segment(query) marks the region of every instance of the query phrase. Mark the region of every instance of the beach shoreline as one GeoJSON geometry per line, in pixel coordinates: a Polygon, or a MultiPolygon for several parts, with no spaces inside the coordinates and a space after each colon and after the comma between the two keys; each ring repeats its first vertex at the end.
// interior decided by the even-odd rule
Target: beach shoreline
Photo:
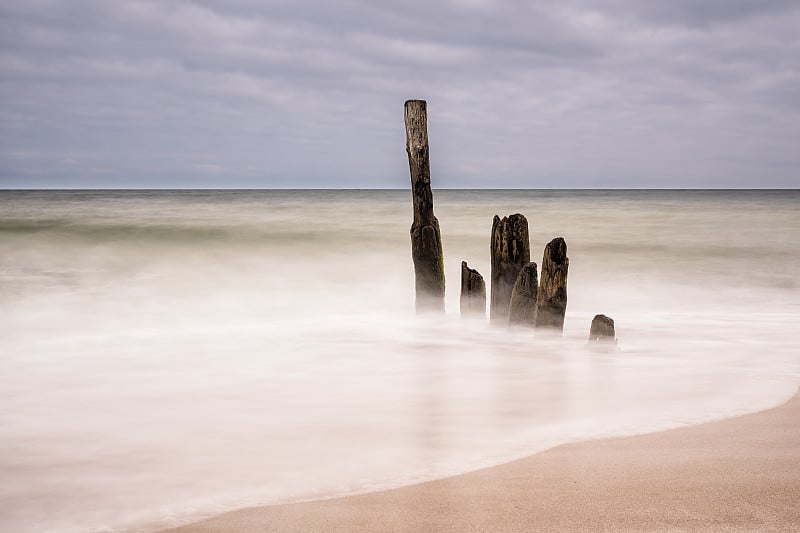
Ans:
{"type": "Polygon", "coordinates": [[[173,533],[240,531],[593,531],[754,531],[800,531],[800,424],[800,392],[778,407],[728,419],[635,436],[615,437],[561,445],[512,462],[451,477],[388,490],[316,501],[238,509],[165,531],[173,533]]]}

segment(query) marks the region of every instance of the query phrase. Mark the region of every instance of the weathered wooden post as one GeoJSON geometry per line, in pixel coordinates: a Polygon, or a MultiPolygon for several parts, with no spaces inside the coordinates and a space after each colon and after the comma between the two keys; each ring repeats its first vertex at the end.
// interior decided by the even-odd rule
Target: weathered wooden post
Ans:
{"type": "Polygon", "coordinates": [[[560,237],[554,239],[547,244],[544,251],[541,273],[541,281],[537,297],[537,308],[534,322],[536,328],[552,328],[563,330],[564,319],[567,302],[567,274],[569,261],[567,255],[567,246],[564,239],[560,237]]]}
{"type": "Polygon", "coordinates": [[[445,287],[444,264],[440,231],[438,221],[434,215],[432,191],[430,185],[429,150],[427,130],[427,121],[426,100],[407,100],[405,106],[406,146],[410,168],[413,203],[413,222],[410,230],[412,245],[412,256],[415,269],[416,309],[417,313],[428,311],[444,312],[445,305],[444,300],[445,287]]]}
{"type": "Polygon", "coordinates": [[[491,289],[490,322],[504,325],[508,323],[511,294],[515,283],[520,271],[524,265],[530,262],[530,250],[527,218],[520,214],[514,214],[501,219],[496,215],[493,220],[491,243],[491,289]]]}
{"type": "Polygon", "coordinates": [[[536,263],[531,262],[523,266],[520,271],[512,291],[509,310],[509,325],[525,327],[533,329],[534,324],[534,320],[537,304],[538,282],[537,267],[536,263]]]}
{"type": "Polygon", "coordinates": [[[460,312],[462,317],[472,316],[485,318],[486,308],[486,288],[484,280],[480,273],[476,270],[469,268],[466,261],[462,261],[461,266],[461,281],[460,312]]]}
{"type": "Polygon", "coordinates": [[[602,314],[598,314],[593,319],[591,325],[589,338],[590,342],[614,342],[615,338],[615,327],[614,320],[602,314]]]}

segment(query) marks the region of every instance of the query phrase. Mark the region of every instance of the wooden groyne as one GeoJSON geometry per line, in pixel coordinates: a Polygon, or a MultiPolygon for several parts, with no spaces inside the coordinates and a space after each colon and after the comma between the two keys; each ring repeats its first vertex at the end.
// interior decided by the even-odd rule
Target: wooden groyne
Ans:
{"type": "Polygon", "coordinates": [[[530,262],[529,232],[527,219],[521,214],[513,214],[501,219],[496,215],[493,220],[491,239],[491,290],[490,323],[504,325],[508,323],[510,301],[512,292],[518,276],[523,267],[530,262]]]}
{"type": "MultiPolygon", "coordinates": [[[[563,331],[567,302],[567,279],[569,263],[566,240],[562,237],[553,238],[545,247],[540,272],[530,260],[530,242],[528,220],[523,214],[516,213],[502,218],[495,214],[492,223],[490,250],[490,290],[489,313],[490,323],[497,325],[563,331]]],[[[445,313],[445,280],[443,250],[439,223],[435,215],[431,184],[427,122],[427,103],[423,100],[407,100],[404,107],[407,152],[410,172],[413,207],[413,220],[410,230],[415,277],[416,313],[431,312],[445,313]]],[[[486,316],[486,283],[478,271],[469,267],[466,261],[461,262],[461,276],[460,312],[462,316],[486,316]]],[[[596,315],[592,323],[590,337],[593,341],[614,339],[614,321],[604,315],[596,315]]]]}
{"type": "Polygon", "coordinates": [[[461,266],[461,279],[460,312],[462,317],[472,316],[485,318],[486,312],[486,287],[484,279],[478,271],[469,267],[466,261],[462,261],[461,266]]]}
{"type": "Polygon", "coordinates": [[[412,246],[412,255],[415,271],[416,305],[417,313],[434,311],[444,313],[444,302],[445,286],[444,263],[440,230],[438,221],[434,214],[433,201],[430,180],[429,151],[427,128],[427,108],[425,100],[407,100],[405,104],[406,147],[410,169],[413,204],[413,221],[410,231],[412,246]]]}
{"type": "Polygon", "coordinates": [[[567,275],[569,263],[567,255],[567,246],[565,240],[560,237],[552,240],[545,247],[542,263],[541,278],[537,299],[535,322],[535,328],[548,328],[563,330],[563,326],[567,302],[567,275]]]}
{"type": "Polygon", "coordinates": [[[509,314],[508,321],[510,326],[518,327],[533,328],[535,315],[537,304],[538,282],[537,267],[536,263],[531,262],[523,266],[520,271],[512,291],[509,309],[509,314]]]}

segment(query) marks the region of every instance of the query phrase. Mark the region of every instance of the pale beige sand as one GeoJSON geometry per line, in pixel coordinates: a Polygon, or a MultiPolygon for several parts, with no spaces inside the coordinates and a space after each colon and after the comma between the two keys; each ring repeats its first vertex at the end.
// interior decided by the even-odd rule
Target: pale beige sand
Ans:
{"type": "Polygon", "coordinates": [[[445,479],[387,491],[323,501],[237,510],[175,530],[183,532],[347,532],[372,531],[424,532],[551,531],[800,531],[800,398],[796,396],[785,405],[770,410],[733,419],[642,436],[602,440],[566,445],[511,463],[445,479]]]}

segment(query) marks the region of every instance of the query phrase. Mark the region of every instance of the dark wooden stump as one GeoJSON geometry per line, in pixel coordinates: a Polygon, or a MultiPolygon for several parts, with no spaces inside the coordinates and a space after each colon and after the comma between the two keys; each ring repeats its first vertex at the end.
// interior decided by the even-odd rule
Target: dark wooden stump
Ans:
{"type": "Polygon", "coordinates": [[[537,303],[538,283],[537,264],[532,262],[525,265],[520,271],[512,291],[510,302],[509,315],[509,325],[533,328],[537,303]]]}
{"type": "Polygon", "coordinates": [[[602,314],[598,314],[593,319],[591,325],[589,338],[590,342],[614,342],[615,338],[615,329],[614,320],[607,316],[602,314]]]}
{"type": "Polygon", "coordinates": [[[417,312],[435,311],[444,312],[445,276],[441,237],[438,221],[434,215],[432,191],[430,185],[429,153],[426,104],[425,100],[410,100],[405,102],[405,125],[407,142],[406,146],[410,168],[414,217],[410,232],[412,244],[412,254],[415,270],[416,308],[417,312]]]}
{"type": "Polygon", "coordinates": [[[469,316],[485,318],[486,310],[486,288],[484,280],[480,273],[476,270],[469,268],[466,261],[462,261],[461,266],[461,284],[460,307],[461,316],[465,317],[469,316]]]}
{"type": "Polygon", "coordinates": [[[535,328],[551,328],[562,330],[567,302],[567,274],[569,261],[567,255],[567,246],[563,238],[559,237],[551,241],[546,245],[542,263],[541,276],[535,320],[535,328]]]}
{"type": "Polygon", "coordinates": [[[528,225],[526,218],[520,214],[514,214],[502,219],[494,216],[491,240],[491,290],[490,323],[506,325],[508,323],[511,294],[519,273],[523,266],[530,262],[530,251],[528,225]]]}

